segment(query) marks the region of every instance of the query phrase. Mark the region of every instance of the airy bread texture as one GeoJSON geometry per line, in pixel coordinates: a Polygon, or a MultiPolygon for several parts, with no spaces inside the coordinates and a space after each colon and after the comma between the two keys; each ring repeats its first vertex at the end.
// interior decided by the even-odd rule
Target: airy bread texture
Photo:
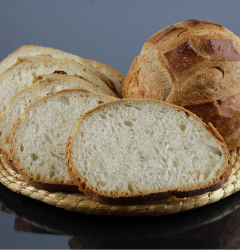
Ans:
{"type": "Polygon", "coordinates": [[[18,49],[12,53],[0,63],[0,74],[7,70],[9,68],[16,63],[19,57],[37,56],[42,55],[48,55],[54,58],[67,60],[72,61],[79,63],[85,67],[90,72],[101,80],[105,82],[112,91],[116,91],[114,87],[107,77],[96,68],[90,65],[88,61],[87,60],[75,55],[58,50],[46,47],[37,46],[33,46],[32,45],[28,46],[22,46],[18,49]]]}
{"type": "Polygon", "coordinates": [[[169,102],[183,107],[193,112],[202,119],[206,123],[211,122],[225,139],[227,143],[229,150],[240,146],[240,122],[239,118],[240,96],[240,38],[235,35],[230,31],[219,24],[212,21],[194,19],[172,25],[156,33],[146,41],[139,56],[135,58],[128,73],[123,85],[122,96],[125,98],[153,98],[169,102]]]}
{"type": "Polygon", "coordinates": [[[58,59],[52,58],[48,56],[38,56],[34,57],[29,57],[19,58],[18,62],[0,76],[0,84],[1,92],[0,96],[1,100],[0,107],[0,113],[4,112],[11,98],[18,92],[27,87],[31,86],[33,81],[36,77],[40,75],[51,74],[55,72],[65,73],[69,75],[76,75],[81,77],[87,80],[103,90],[108,94],[116,96],[108,87],[105,83],[95,76],[84,67],[81,64],[65,60],[58,59]]]}
{"type": "Polygon", "coordinates": [[[12,127],[18,118],[21,118],[24,112],[29,105],[35,101],[43,97],[58,91],[65,89],[74,89],[76,88],[87,89],[95,93],[102,94],[102,95],[106,94],[104,91],[92,84],[87,81],[76,76],[72,76],[57,74],[50,74],[52,75],[39,76],[34,80],[34,84],[30,87],[23,90],[17,93],[11,100],[5,112],[0,115],[0,151],[6,159],[11,160],[11,156],[9,146],[9,139],[12,127]]]}
{"type": "Polygon", "coordinates": [[[22,118],[17,120],[13,127],[9,141],[13,162],[21,174],[34,183],[36,181],[39,187],[40,184],[65,185],[74,185],[68,176],[68,172],[65,163],[64,156],[67,140],[80,117],[86,112],[104,102],[115,100],[113,97],[95,94],[86,90],[76,89],[74,90],[64,90],[54,93],[36,101],[27,108],[22,118]]]}
{"type": "Polygon", "coordinates": [[[83,115],[69,138],[66,149],[67,167],[71,177],[80,190],[94,199],[102,202],[116,204],[165,199],[175,195],[179,197],[185,197],[197,195],[220,188],[227,180],[231,171],[230,157],[224,140],[212,126],[207,126],[196,116],[180,107],[153,100],[120,100],[101,105],[83,115]]]}
{"type": "Polygon", "coordinates": [[[88,60],[89,63],[94,67],[98,69],[111,81],[114,86],[119,97],[122,97],[121,93],[122,91],[122,86],[125,79],[125,76],[118,71],[117,69],[113,68],[108,65],[95,61],[88,60]]]}

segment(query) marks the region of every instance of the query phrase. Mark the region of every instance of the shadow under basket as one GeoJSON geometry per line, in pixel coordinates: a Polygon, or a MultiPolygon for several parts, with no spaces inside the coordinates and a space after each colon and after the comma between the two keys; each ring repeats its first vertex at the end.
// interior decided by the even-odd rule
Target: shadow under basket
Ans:
{"type": "Polygon", "coordinates": [[[2,155],[0,155],[0,182],[5,186],[11,190],[18,193],[40,201],[66,210],[86,214],[120,216],[158,216],[172,214],[181,212],[197,208],[216,202],[229,196],[240,190],[240,148],[231,151],[231,158],[233,166],[231,174],[228,180],[223,187],[213,192],[209,192],[198,196],[187,198],[179,198],[173,197],[167,200],[155,202],[142,203],[131,205],[112,205],[102,204],[91,199],[82,193],[51,192],[31,186],[24,181],[20,174],[17,173],[4,159],[2,155]]]}

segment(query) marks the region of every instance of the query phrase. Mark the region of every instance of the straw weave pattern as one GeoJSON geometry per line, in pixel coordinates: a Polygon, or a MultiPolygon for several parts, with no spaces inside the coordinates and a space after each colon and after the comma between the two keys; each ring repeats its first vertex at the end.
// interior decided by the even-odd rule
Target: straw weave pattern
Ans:
{"type": "Polygon", "coordinates": [[[197,208],[216,202],[227,197],[240,190],[240,148],[231,151],[231,158],[233,166],[231,174],[227,182],[223,187],[213,192],[209,192],[202,195],[188,198],[178,198],[174,197],[167,200],[156,202],[152,202],[130,205],[106,205],[92,200],[87,196],[82,193],[74,193],[50,192],[36,188],[27,184],[22,178],[4,159],[0,154],[0,182],[13,191],[40,201],[66,210],[85,214],[119,216],[158,216],[177,213],[197,208]]]}

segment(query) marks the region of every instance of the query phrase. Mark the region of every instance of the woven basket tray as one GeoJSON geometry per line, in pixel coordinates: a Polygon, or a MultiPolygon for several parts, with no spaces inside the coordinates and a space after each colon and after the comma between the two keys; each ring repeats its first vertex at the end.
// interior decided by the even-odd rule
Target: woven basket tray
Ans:
{"type": "Polygon", "coordinates": [[[213,192],[209,192],[202,195],[189,198],[178,198],[174,197],[160,202],[151,202],[142,204],[128,205],[108,205],[93,201],[82,193],[74,193],[50,192],[36,188],[27,184],[17,172],[5,161],[0,154],[0,182],[13,191],[54,206],[70,211],[86,214],[103,215],[126,216],[157,216],[177,213],[197,208],[216,202],[227,197],[240,190],[240,148],[231,151],[231,158],[233,165],[232,172],[227,183],[221,188],[213,192]]]}

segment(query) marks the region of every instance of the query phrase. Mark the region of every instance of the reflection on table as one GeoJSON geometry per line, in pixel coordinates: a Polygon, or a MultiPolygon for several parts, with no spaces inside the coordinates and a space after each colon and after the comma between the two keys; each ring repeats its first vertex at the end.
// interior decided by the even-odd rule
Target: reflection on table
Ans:
{"type": "Polygon", "coordinates": [[[197,209],[177,214],[159,217],[121,217],[101,216],[87,215],[71,212],[45,204],[22,195],[13,192],[0,184],[0,192],[1,212],[13,213],[16,216],[14,226],[14,230],[18,232],[48,234],[55,234],[72,236],[68,242],[70,249],[107,248],[240,248],[240,192],[237,193],[219,202],[197,209]]]}

